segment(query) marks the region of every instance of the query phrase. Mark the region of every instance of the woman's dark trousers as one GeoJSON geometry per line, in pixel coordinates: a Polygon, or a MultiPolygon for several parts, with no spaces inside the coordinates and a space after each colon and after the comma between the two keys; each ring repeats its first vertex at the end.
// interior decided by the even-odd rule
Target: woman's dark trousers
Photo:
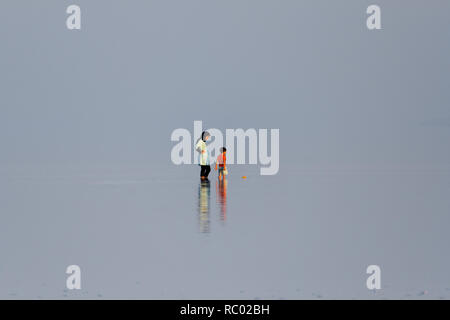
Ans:
{"type": "Polygon", "coordinates": [[[201,169],[200,176],[203,177],[208,178],[209,172],[210,174],[211,169],[210,165],[201,165],[201,169]]]}

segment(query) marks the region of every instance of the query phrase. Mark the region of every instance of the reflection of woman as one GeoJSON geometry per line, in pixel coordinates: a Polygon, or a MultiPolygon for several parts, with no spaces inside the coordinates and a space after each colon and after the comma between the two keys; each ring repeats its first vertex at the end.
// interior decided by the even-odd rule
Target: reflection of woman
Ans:
{"type": "Polygon", "coordinates": [[[198,215],[200,232],[205,233],[209,233],[210,229],[210,216],[209,218],[210,210],[210,185],[209,180],[205,180],[200,182],[199,186],[198,203],[198,215]]]}
{"type": "Polygon", "coordinates": [[[195,148],[199,153],[199,165],[201,166],[201,170],[200,175],[202,180],[207,179],[209,174],[211,170],[210,166],[209,151],[207,150],[206,141],[209,139],[210,135],[206,130],[202,134],[201,138],[197,143],[195,148]]]}

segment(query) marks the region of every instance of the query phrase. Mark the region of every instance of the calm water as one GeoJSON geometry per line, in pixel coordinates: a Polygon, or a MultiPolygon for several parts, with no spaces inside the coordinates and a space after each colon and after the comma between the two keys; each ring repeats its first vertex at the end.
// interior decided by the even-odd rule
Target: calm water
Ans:
{"type": "Polygon", "coordinates": [[[174,167],[131,166],[127,167],[66,166],[28,167],[1,167],[0,282],[0,298],[127,298],[180,299],[214,298],[241,299],[414,298],[450,298],[450,259],[448,254],[450,215],[450,167],[283,167],[277,176],[259,176],[257,167],[231,166],[227,181],[219,182],[213,171],[208,182],[199,182],[197,166],[174,167]],[[366,289],[366,267],[372,264],[380,265],[382,273],[382,289],[375,293],[366,289]],[[72,264],[80,265],[82,272],[82,290],[65,290],[66,267],[72,264]]]}

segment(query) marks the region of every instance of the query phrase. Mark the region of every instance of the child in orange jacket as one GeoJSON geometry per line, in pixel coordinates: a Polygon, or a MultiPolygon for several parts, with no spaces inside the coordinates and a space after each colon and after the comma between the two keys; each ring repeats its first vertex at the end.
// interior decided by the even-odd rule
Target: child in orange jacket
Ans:
{"type": "Polygon", "coordinates": [[[223,147],[219,149],[221,153],[218,155],[217,160],[215,166],[215,170],[218,170],[218,176],[219,180],[223,179],[224,177],[224,172],[226,169],[226,149],[227,148],[223,147]]]}

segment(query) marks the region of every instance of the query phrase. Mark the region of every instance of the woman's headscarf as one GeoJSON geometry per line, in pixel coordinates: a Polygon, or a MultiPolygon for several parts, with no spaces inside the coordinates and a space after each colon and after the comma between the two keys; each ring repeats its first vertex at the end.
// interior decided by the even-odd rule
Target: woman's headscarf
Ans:
{"type": "Polygon", "coordinates": [[[203,131],[201,137],[201,138],[205,143],[206,140],[204,139],[208,136],[210,136],[209,132],[205,131],[203,131]]]}

